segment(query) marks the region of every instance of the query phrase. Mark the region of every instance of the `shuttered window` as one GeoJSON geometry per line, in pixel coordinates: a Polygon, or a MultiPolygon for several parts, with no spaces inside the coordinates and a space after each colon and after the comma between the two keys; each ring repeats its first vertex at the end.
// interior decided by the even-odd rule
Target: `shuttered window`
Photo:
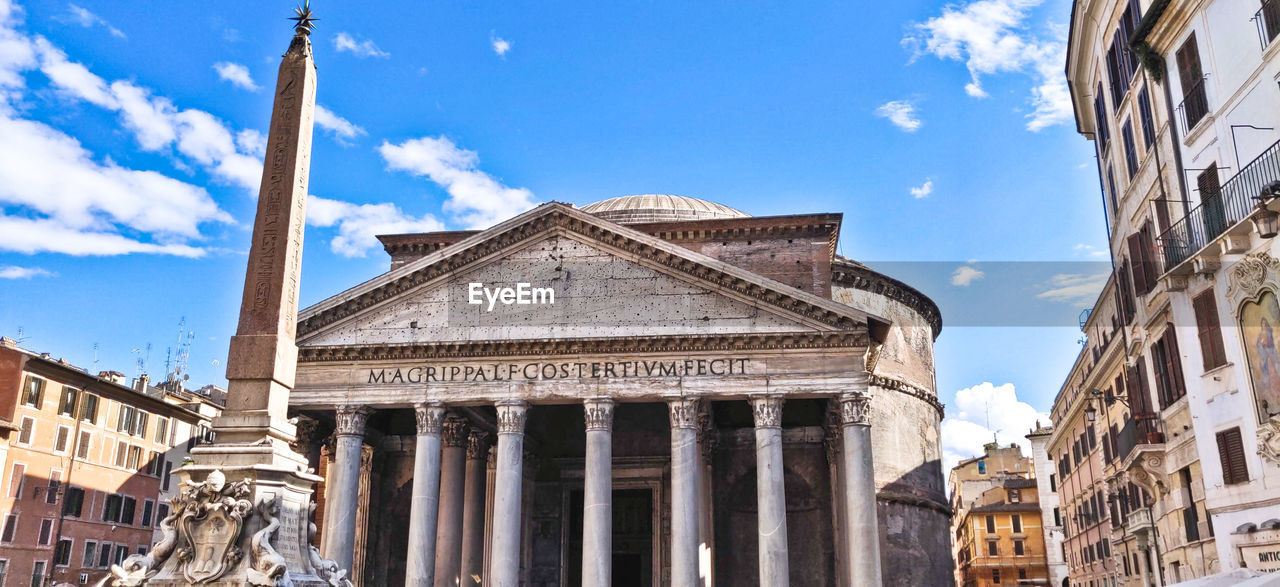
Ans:
{"type": "Polygon", "coordinates": [[[1107,113],[1107,109],[1102,84],[1099,83],[1095,94],[1094,107],[1096,120],[1097,132],[1096,138],[1100,153],[1106,154],[1109,140],[1109,121],[1107,113]]]}
{"type": "Polygon", "coordinates": [[[1138,155],[1131,120],[1125,120],[1122,126],[1122,137],[1124,149],[1124,153],[1128,175],[1131,181],[1135,180],[1138,170],[1138,155]]]}
{"type": "Polygon", "coordinates": [[[1216,438],[1223,474],[1223,482],[1227,485],[1237,484],[1247,482],[1249,478],[1240,428],[1236,427],[1216,433],[1216,438]]]}
{"type": "Polygon", "coordinates": [[[1151,147],[1155,139],[1155,128],[1148,89],[1145,85],[1140,91],[1138,95],[1138,103],[1143,140],[1145,147],[1151,147]]]}
{"type": "Polygon", "coordinates": [[[1170,323],[1164,334],[1152,347],[1152,361],[1156,379],[1157,391],[1162,409],[1167,408],[1186,394],[1181,367],[1180,356],[1176,339],[1176,332],[1170,323]]]}
{"type": "Polygon", "coordinates": [[[1226,361],[1224,346],[1216,303],[1214,296],[1214,290],[1211,288],[1194,297],[1193,303],[1204,370],[1207,371],[1225,365],[1226,361]]]}

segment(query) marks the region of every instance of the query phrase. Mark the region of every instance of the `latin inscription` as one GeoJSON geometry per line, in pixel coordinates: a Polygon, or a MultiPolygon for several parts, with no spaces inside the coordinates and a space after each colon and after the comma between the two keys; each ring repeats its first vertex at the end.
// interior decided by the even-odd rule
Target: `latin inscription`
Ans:
{"type": "Polygon", "coordinates": [[[499,363],[484,363],[460,365],[431,365],[374,369],[368,370],[366,383],[371,384],[402,384],[452,382],[484,382],[657,377],[709,377],[743,375],[748,373],[750,358],[716,358],[708,359],[561,362],[499,363]]]}

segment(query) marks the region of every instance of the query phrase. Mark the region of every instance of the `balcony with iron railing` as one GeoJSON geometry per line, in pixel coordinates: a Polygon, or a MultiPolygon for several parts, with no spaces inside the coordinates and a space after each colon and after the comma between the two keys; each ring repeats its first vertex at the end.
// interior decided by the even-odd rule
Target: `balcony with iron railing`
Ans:
{"type": "Polygon", "coordinates": [[[1262,0],[1261,7],[1251,20],[1255,22],[1261,46],[1264,51],[1280,32],[1280,0],[1262,0]]]}
{"type": "Polygon", "coordinates": [[[1202,194],[1202,202],[1158,238],[1162,249],[1165,273],[1171,271],[1233,227],[1249,219],[1257,208],[1259,202],[1270,197],[1280,196],[1280,141],[1273,144],[1220,187],[1216,194],[1202,194]]]}
{"type": "Polygon", "coordinates": [[[1200,80],[1189,88],[1185,88],[1183,101],[1176,109],[1179,114],[1182,125],[1183,136],[1187,135],[1209,112],[1205,81],[1208,76],[1202,76],[1200,80]]]}

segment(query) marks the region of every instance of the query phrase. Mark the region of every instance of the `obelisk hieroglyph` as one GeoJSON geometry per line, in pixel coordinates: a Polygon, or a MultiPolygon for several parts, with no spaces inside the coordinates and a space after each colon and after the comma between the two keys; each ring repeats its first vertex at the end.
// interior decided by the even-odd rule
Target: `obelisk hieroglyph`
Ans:
{"type": "Polygon", "coordinates": [[[159,524],[164,536],[147,554],[134,556],[112,569],[113,585],[186,585],[195,583],[225,585],[351,585],[333,562],[323,559],[311,544],[312,493],[320,478],[308,469],[307,459],[289,448],[297,429],[288,421],[287,406],[296,371],[295,333],[316,87],[315,67],[309,38],[314,20],[308,4],[297,8],[295,33],[280,65],[237,332],[231,339],[227,370],[229,382],[226,411],[213,422],[215,442],[192,449],[193,462],[177,469],[183,488],[169,516],[159,524]]]}

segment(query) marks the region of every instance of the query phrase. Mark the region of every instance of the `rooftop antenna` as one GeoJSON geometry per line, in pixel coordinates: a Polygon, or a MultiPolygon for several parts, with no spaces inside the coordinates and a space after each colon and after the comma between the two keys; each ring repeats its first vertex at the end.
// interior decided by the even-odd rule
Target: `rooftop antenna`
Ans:
{"type": "Polygon", "coordinates": [[[191,346],[195,336],[194,330],[185,329],[185,316],[179,320],[177,343],[176,349],[172,347],[167,349],[166,368],[166,380],[170,382],[189,380],[189,376],[186,372],[188,367],[191,346]]]}
{"type": "Polygon", "coordinates": [[[20,325],[17,329],[17,335],[16,342],[21,345],[30,338],[24,334],[24,327],[20,325]]]}
{"type": "Polygon", "coordinates": [[[99,362],[98,350],[99,351],[99,342],[94,342],[92,346],[93,351],[94,355],[93,366],[95,372],[99,362]]]}

